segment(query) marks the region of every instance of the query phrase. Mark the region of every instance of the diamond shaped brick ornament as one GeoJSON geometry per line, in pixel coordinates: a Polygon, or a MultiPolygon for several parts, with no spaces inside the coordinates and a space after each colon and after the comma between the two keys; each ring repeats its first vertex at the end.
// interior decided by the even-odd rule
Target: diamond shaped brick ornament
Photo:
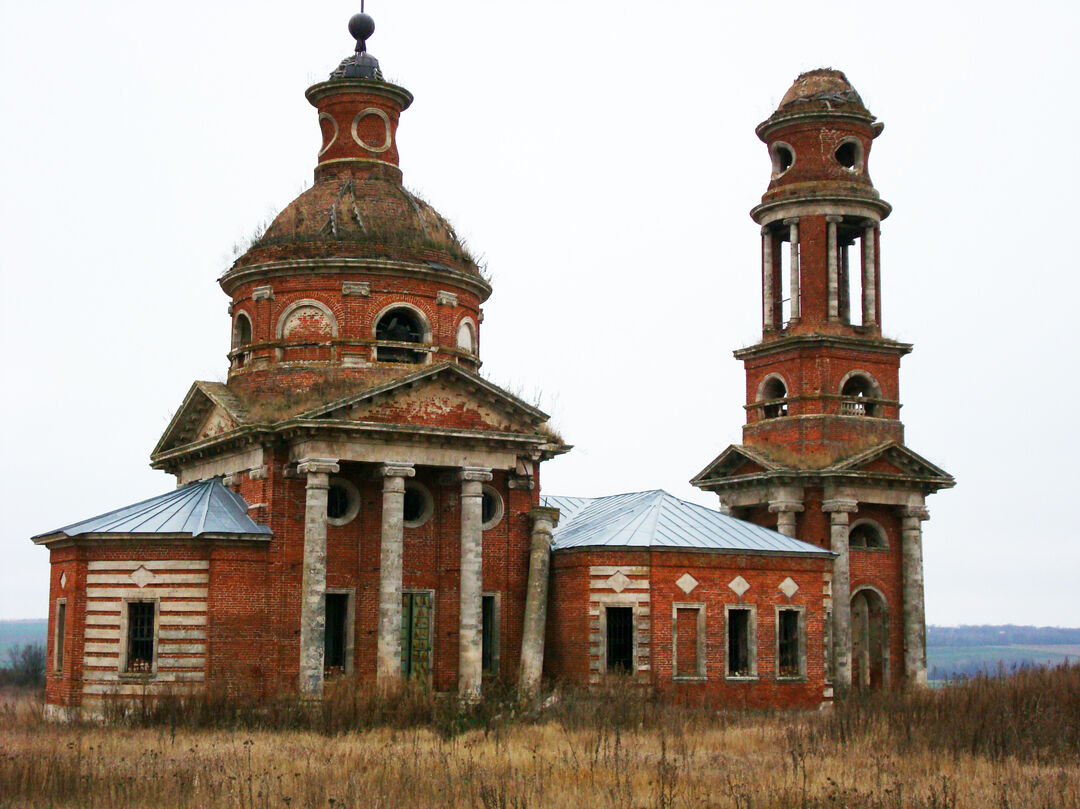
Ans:
{"type": "Polygon", "coordinates": [[[607,586],[618,593],[622,592],[630,584],[631,580],[624,574],[620,571],[618,571],[607,579],[606,582],[607,586]]]}
{"type": "Polygon", "coordinates": [[[684,573],[676,582],[676,584],[684,593],[689,594],[699,583],[695,578],[688,573],[684,573]]]}
{"type": "Polygon", "coordinates": [[[140,566],[130,574],[130,579],[140,588],[144,587],[155,579],[155,575],[144,566],[140,566]]]}
{"type": "Polygon", "coordinates": [[[784,579],[777,588],[789,599],[798,591],[799,587],[795,581],[792,578],[788,577],[784,579]]]}
{"type": "Polygon", "coordinates": [[[727,586],[730,588],[740,599],[750,587],[750,584],[740,575],[734,578],[727,586]]]}
{"type": "Polygon", "coordinates": [[[66,584],[67,580],[66,571],[62,572],[59,580],[60,588],[62,589],[66,588],[66,584]]]}

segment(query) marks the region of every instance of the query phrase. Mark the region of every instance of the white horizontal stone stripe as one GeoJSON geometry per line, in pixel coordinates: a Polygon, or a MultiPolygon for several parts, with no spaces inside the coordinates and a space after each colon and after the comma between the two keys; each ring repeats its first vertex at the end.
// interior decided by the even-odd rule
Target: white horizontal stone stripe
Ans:
{"type": "Polygon", "coordinates": [[[208,570],[210,561],[204,560],[149,560],[147,561],[92,561],[88,563],[88,571],[115,570],[134,570],[140,567],[145,567],[150,570],[208,570]]]}
{"type": "Polygon", "coordinates": [[[201,668],[205,666],[205,657],[201,656],[195,657],[172,657],[159,655],[158,662],[158,668],[159,672],[172,669],[187,668],[201,668]]]}
{"type": "Polygon", "coordinates": [[[620,571],[626,576],[643,575],[648,575],[650,568],[646,566],[590,566],[590,576],[601,576],[606,578],[620,571]]]}
{"type": "Polygon", "coordinates": [[[110,640],[119,641],[119,628],[97,628],[87,627],[85,631],[85,638],[88,640],[110,640]]]}
{"type": "Polygon", "coordinates": [[[119,616],[120,608],[120,601],[105,601],[99,600],[91,601],[87,601],[87,613],[113,613],[119,616]]]}
{"type": "MultiPolygon", "coordinates": [[[[628,580],[624,586],[623,590],[630,589],[649,589],[649,580],[628,580]]],[[[594,580],[590,581],[590,589],[613,589],[606,579],[601,580],[594,580]]]]}
{"type": "Polygon", "coordinates": [[[83,663],[85,667],[110,667],[114,668],[118,665],[119,661],[118,657],[106,657],[84,656],[83,663]]]}
{"type": "Polygon", "coordinates": [[[207,622],[205,613],[201,614],[189,615],[181,615],[163,614],[159,615],[159,626],[205,626],[207,622]]]}
{"type": "Polygon", "coordinates": [[[162,639],[160,646],[160,655],[197,654],[204,655],[206,651],[206,645],[201,643],[172,643],[162,639]]]}
{"type": "Polygon", "coordinates": [[[118,626],[120,619],[119,610],[114,613],[108,614],[87,614],[85,621],[87,625],[103,625],[118,626]]]}
{"type": "Polygon", "coordinates": [[[624,592],[617,594],[602,593],[598,592],[590,593],[590,601],[606,605],[635,604],[645,602],[647,603],[650,597],[649,593],[630,593],[624,592]]]}
{"type": "MultiPolygon", "coordinates": [[[[138,688],[142,688],[146,684],[158,682],[202,681],[205,676],[203,671],[184,671],[159,671],[151,678],[132,678],[132,683],[138,688]]],[[[87,672],[83,680],[88,683],[116,683],[122,679],[115,666],[111,671],[99,671],[87,672]]],[[[115,685],[104,687],[116,689],[115,685]]]]}
{"type": "Polygon", "coordinates": [[[146,683],[132,684],[87,684],[83,686],[82,693],[89,695],[104,695],[135,696],[150,693],[166,691],[187,690],[194,686],[195,682],[178,682],[172,681],[164,682],[155,680],[146,683]]]}
{"type": "Polygon", "coordinates": [[[157,587],[150,585],[143,588],[134,587],[124,588],[120,587],[112,588],[97,588],[87,587],[87,599],[102,598],[141,598],[154,597],[162,599],[172,598],[187,599],[205,599],[208,593],[207,588],[157,587]]]}
{"type": "Polygon", "coordinates": [[[206,640],[206,633],[204,629],[159,629],[159,638],[164,642],[170,640],[206,640]]]}
{"type": "Polygon", "coordinates": [[[160,609],[164,612],[205,612],[207,608],[207,601],[183,601],[165,600],[161,602],[160,609]]]}
{"type": "MultiPolygon", "coordinates": [[[[145,586],[164,584],[208,584],[208,573],[162,573],[155,575],[153,580],[145,586]]],[[[104,585],[117,584],[130,585],[135,584],[129,574],[90,574],[87,578],[87,585],[104,585]]]]}
{"type": "Polygon", "coordinates": [[[100,653],[118,653],[119,647],[118,639],[112,642],[106,643],[85,643],[84,652],[93,654],[100,653]]]}

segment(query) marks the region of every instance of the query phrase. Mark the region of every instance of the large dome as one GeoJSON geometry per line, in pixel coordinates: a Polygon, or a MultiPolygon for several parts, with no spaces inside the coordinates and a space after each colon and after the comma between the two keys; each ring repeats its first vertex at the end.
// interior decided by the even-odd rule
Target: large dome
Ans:
{"type": "Polygon", "coordinates": [[[233,266],[240,267],[283,258],[369,257],[443,262],[457,270],[479,275],[477,266],[449,223],[433,207],[401,186],[399,169],[388,165],[378,165],[359,170],[345,170],[323,175],[279,214],[266,231],[233,266]]]}

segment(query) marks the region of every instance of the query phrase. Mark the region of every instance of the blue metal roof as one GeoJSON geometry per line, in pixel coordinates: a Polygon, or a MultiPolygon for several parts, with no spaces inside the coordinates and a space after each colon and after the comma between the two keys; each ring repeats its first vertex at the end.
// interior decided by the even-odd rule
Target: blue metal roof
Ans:
{"type": "Polygon", "coordinates": [[[554,550],[579,547],[670,548],[801,555],[806,554],[820,555],[830,553],[824,549],[763,527],[722,514],[718,511],[681,500],[660,489],[597,498],[543,497],[544,505],[565,509],[553,534],[554,550]]]}
{"type": "Polygon", "coordinates": [[[87,534],[190,534],[193,538],[205,534],[250,534],[271,535],[269,526],[257,524],[247,515],[248,505],[242,497],[223,485],[220,477],[189,484],[168,493],[39,535],[41,537],[59,534],[71,537],[87,534]]]}

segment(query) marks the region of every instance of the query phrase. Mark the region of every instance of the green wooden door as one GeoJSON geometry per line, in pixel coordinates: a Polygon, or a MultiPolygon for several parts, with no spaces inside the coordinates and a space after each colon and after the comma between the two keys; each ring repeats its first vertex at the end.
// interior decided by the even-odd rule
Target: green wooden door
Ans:
{"type": "Polygon", "coordinates": [[[414,677],[426,682],[430,680],[431,672],[432,632],[432,617],[433,595],[427,592],[404,592],[402,596],[401,655],[402,674],[406,677],[414,677]]]}

